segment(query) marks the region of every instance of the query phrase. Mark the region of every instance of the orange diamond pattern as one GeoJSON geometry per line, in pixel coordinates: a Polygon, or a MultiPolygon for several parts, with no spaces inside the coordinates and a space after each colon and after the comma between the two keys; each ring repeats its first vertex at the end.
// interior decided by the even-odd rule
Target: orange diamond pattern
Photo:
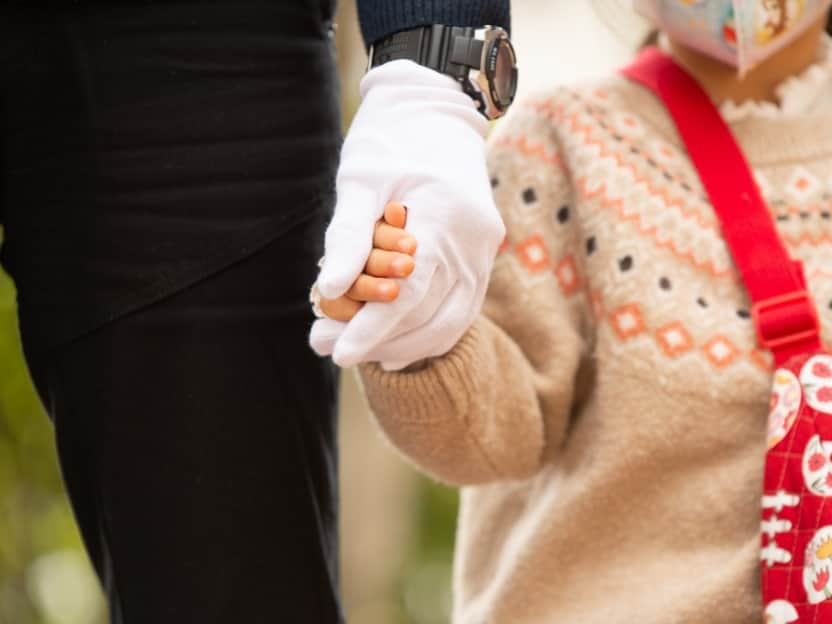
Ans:
{"type": "Polygon", "coordinates": [[[723,368],[729,365],[737,358],[739,351],[731,341],[722,336],[715,336],[704,345],[703,349],[708,359],[718,368],[723,368]]]}
{"type": "Polygon", "coordinates": [[[526,268],[531,272],[538,272],[545,269],[549,266],[549,254],[542,236],[538,234],[517,245],[516,252],[519,258],[526,268]]]}
{"type": "Polygon", "coordinates": [[[751,361],[763,370],[767,372],[774,372],[774,361],[771,352],[767,351],[763,351],[756,349],[751,352],[750,357],[751,361]]]}
{"type": "Polygon", "coordinates": [[[661,328],[656,331],[656,336],[665,353],[669,356],[674,357],[693,349],[693,341],[690,335],[680,322],[675,322],[661,328]]]}
{"type": "Polygon", "coordinates": [[[581,285],[573,255],[567,255],[556,267],[555,272],[561,289],[564,294],[568,296],[573,294],[579,290],[581,285]]]}
{"type": "Polygon", "coordinates": [[[645,331],[645,324],[639,307],[635,303],[622,307],[612,313],[610,317],[613,327],[617,334],[623,339],[628,339],[638,335],[645,331]]]}

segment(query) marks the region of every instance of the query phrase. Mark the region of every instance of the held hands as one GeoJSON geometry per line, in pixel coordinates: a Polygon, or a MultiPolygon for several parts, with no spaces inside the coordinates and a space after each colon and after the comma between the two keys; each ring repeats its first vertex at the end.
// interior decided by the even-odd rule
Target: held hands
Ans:
{"type": "Polygon", "coordinates": [[[392,202],[385,207],[384,218],[376,224],[373,239],[373,248],[363,272],[352,285],[346,294],[335,300],[320,298],[320,309],[327,318],[337,321],[347,322],[353,319],[366,302],[388,303],[393,301],[399,296],[399,285],[393,278],[406,278],[413,272],[415,265],[412,255],[416,249],[416,240],[404,230],[406,219],[406,209],[398,202],[392,202]]]}
{"type": "MultiPolygon", "coordinates": [[[[372,253],[374,229],[390,200],[396,198],[407,206],[407,231],[420,243],[412,275],[398,284],[398,297],[383,305],[371,297],[352,306],[355,315],[348,321],[327,318],[316,321],[309,340],[316,353],[331,356],[340,367],[366,362],[380,362],[388,371],[402,368],[414,362],[443,355],[455,345],[479,314],[496,253],[506,231],[494,204],[484,158],[484,139],[489,126],[455,80],[409,61],[393,61],[370,71],[361,84],[363,101],[344,144],[337,182],[338,203],[325,240],[325,261],[316,285],[322,297],[335,302],[355,287],[372,253]]],[[[366,291],[352,290],[352,295],[368,295],[366,291]]]]}

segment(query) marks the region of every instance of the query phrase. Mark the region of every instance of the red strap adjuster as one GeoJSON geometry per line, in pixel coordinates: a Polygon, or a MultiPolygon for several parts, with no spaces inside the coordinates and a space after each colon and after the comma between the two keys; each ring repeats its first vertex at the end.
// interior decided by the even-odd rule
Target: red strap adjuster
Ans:
{"type": "Polygon", "coordinates": [[[810,341],[809,349],[815,346],[820,347],[820,325],[817,311],[810,295],[805,289],[770,298],[756,303],[752,307],[752,314],[757,332],[758,339],[761,346],[774,352],[793,347],[810,341]]]}

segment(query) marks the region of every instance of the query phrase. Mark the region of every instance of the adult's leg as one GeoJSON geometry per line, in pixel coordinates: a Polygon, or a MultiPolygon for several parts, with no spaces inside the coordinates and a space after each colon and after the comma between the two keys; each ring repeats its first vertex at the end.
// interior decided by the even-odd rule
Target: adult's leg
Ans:
{"type": "Polygon", "coordinates": [[[3,261],[17,284],[24,349],[36,383],[56,425],[61,464],[83,536],[110,598],[114,622],[338,622],[335,567],[336,494],[332,371],[305,347],[310,320],[306,293],[316,271],[338,143],[338,120],[331,48],[318,3],[263,0],[182,0],[175,2],[71,3],[59,10],[0,6],[0,74],[5,78],[0,116],[5,162],[1,182],[6,230],[3,261]]]}
{"type": "Polygon", "coordinates": [[[32,367],[54,419],[63,470],[86,542],[106,585],[115,622],[130,624],[274,622],[338,623],[335,522],[336,518],[335,379],[331,365],[311,354],[305,340],[311,322],[306,291],[313,278],[324,219],[320,214],[298,226],[260,252],[166,300],[129,315],[42,358],[35,358],[32,367]]]}

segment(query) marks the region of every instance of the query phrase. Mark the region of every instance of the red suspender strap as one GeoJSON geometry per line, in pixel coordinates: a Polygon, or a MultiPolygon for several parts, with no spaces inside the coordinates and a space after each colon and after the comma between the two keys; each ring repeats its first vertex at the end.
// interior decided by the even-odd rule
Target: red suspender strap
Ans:
{"type": "Polygon", "coordinates": [[[694,79],[668,56],[656,48],[645,49],[632,65],[622,70],[626,77],[648,88],[662,100],[672,116],[721,223],[723,233],[753,303],[753,315],[761,347],[772,350],[778,365],[795,355],[819,350],[821,346],[818,316],[813,302],[807,292],[801,263],[792,261],[780,239],[773,221],[745,159],[730,130],[710,98],[694,79]]]}

